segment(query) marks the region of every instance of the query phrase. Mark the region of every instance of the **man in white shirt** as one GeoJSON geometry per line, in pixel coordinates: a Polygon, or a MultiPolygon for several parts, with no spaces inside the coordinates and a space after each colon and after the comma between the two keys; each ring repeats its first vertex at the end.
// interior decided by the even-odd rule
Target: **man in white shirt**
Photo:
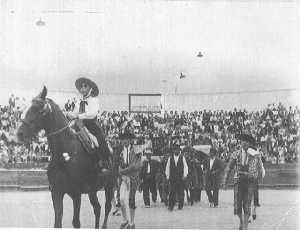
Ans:
{"type": "Polygon", "coordinates": [[[99,93],[99,90],[95,82],[89,79],[85,78],[80,78],[76,80],[75,85],[77,89],[80,93],[83,98],[76,103],[73,111],[68,113],[67,116],[70,119],[77,119],[82,120],[83,124],[97,139],[99,146],[95,152],[99,162],[99,166],[102,172],[107,171],[110,167],[109,163],[110,155],[110,151],[107,145],[105,138],[104,133],[101,129],[99,124],[97,124],[97,117],[99,109],[99,101],[97,97],[99,93]]]}
{"type": "Polygon", "coordinates": [[[176,200],[176,196],[178,199],[178,208],[180,211],[183,207],[184,199],[184,179],[187,177],[188,173],[188,166],[185,158],[181,153],[180,145],[176,144],[174,146],[174,154],[172,154],[169,158],[167,162],[166,169],[166,176],[170,186],[168,210],[172,211],[175,205],[176,200]]]}

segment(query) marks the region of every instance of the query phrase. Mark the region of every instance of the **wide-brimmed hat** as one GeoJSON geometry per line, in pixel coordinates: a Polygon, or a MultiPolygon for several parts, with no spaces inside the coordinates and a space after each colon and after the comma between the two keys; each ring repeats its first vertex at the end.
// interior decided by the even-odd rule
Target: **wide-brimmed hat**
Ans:
{"type": "Polygon", "coordinates": [[[75,85],[78,91],[79,91],[83,83],[87,84],[88,85],[92,88],[91,95],[93,97],[95,97],[99,95],[99,90],[97,84],[93,81],[87,78],[82,77],[80,78],[79,78],[75,81],[75,85]]]}
{"type": "Polygon", "coordinates": [[[239,140],[248,142],[250,145],[255,146],[256,146],[256,141],[254,137],[252,135],[243,133],[244,134],[241,134],[237,135],[237,139],[239,139],[239,140]]]}

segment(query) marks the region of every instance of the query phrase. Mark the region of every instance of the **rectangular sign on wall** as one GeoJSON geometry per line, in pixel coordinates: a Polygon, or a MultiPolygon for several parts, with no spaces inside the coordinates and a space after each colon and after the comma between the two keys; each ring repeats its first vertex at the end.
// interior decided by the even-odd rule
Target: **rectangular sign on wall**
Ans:
{"type": "Polygon", "coordinates": [[[147,112],[154,113],[160,113],[162,109],[161,96],[163,95],[159,94],[129,94],[129,112],[142,113],[149,113],[147,112]]]}

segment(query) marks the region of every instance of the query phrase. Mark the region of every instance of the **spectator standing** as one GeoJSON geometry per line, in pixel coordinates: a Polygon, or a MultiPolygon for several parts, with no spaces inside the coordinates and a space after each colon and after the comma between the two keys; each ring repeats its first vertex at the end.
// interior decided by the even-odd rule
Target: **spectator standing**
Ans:
{"type": "Polygon", "coordinates": [[[15,107],[15,98],[14,94],[11,94],[10,98],[9,99],[9,108],[12,109],[15,107]]]}
{"type": "Polygon", "coordinates": [[[65,109],[67,112],[72,111],[74,111],[72,109],[72,105],[71,104],[69,99],[65,105],[65,109]]]}

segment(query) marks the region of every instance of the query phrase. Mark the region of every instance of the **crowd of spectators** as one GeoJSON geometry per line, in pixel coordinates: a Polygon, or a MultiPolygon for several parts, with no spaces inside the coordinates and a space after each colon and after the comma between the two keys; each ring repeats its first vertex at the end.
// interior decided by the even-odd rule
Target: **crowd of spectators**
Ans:
{"type": "Polygon", "coordinates": [[[22,144],[18,144],[13,141],[13,137],[19,122],[20,122],[22,112],[26,106],[26,102],[25,98],[21,99],[11,94],[8,105],[0,106],[0,166],[5,166],[9,165],[13,167],[17,167],[25,164],[32,165],[36,165],[36,163],[47,162],[50,158],[50,154],[48,148],[47,141],[42,132],[30,143],[26,145],[22,144]]]}
{"type": "Polygon", "coordinates": [[[64,109],[66,112],[73,111],[76,103],[76,98],[73,98],[73,100],[69,99],[66,103],[65,102],[64,109]]]}
{"type": "Polygon", "coordinates": [[[269,161],[275,164],[279,163],[292,162],[298,161],[299,141],[300,110],[296,107],[285,108],[282,104],[269,104],[266,108],[260,111],[250,112],[243,110],[223,111],[225,110],[210,111],[202,110],[204,111],[184,112],[170,111],[160,115],[150,113],[146,114],[130,114],[126,111],[116,112],[103,112],[98,118],[108,137],[118,136],[120,132],[123,132],[125,127],[129,129],[142,139],[151,139],[153,146],[154,154],[159,155],[168,154],[164,151],[173,137],[180,138],[181,146],[205,144],[210,140],[213,141],[217,149],[219,157],[225,160],[228,160],[230,153],[236,150],[237,146],[236,134],[241,133],[251,133],[256,140],[258,149],[261,151],[264,160],[269,161]]]}
{"type": "MultiPolygon", "coordinates": [[[[221,159],[228,160],[231,153],[237,149],[237,143],[236,134],[245,132],[250,133],[256,138],[258,150],[259,148],[265,161],[268,161],[274,164],[298,161],[298,153],[300,149],[299,140],[300,111],[297,106],[287,108],[280,104],[269,104],[265,109],[258,111],[237,110],[229,111],[222,110],[210,111],[205,110],[190,112],[167,111],[162,114],[148,113],[130,113],[126,111],[99,112],[98,119],[108,139],[118,138],[119,134],[126,131],[134,132],[138,139],[137,144],[150,142],[153,148],[154,155],[164,155],[168,154],[168,149],[173,138],[180,139],[181,146],[190,146],[206,144],[212,140],[221,159]]],[[[50,153],[48,149],[47,141],[42,132],[28,145],[20,145],[13,142],[10,137],[13,135],[20,120],[21,114],[25,107],[25,99],[20,99],[11,95],[8,105],[0,106],[0,162],[12,164],[31,162],[42,162],[50,159],[50,153]]],[[[76,99],[68,100],[63,109],[63,110],[70,111],[74,109],[76,99]]]]}

